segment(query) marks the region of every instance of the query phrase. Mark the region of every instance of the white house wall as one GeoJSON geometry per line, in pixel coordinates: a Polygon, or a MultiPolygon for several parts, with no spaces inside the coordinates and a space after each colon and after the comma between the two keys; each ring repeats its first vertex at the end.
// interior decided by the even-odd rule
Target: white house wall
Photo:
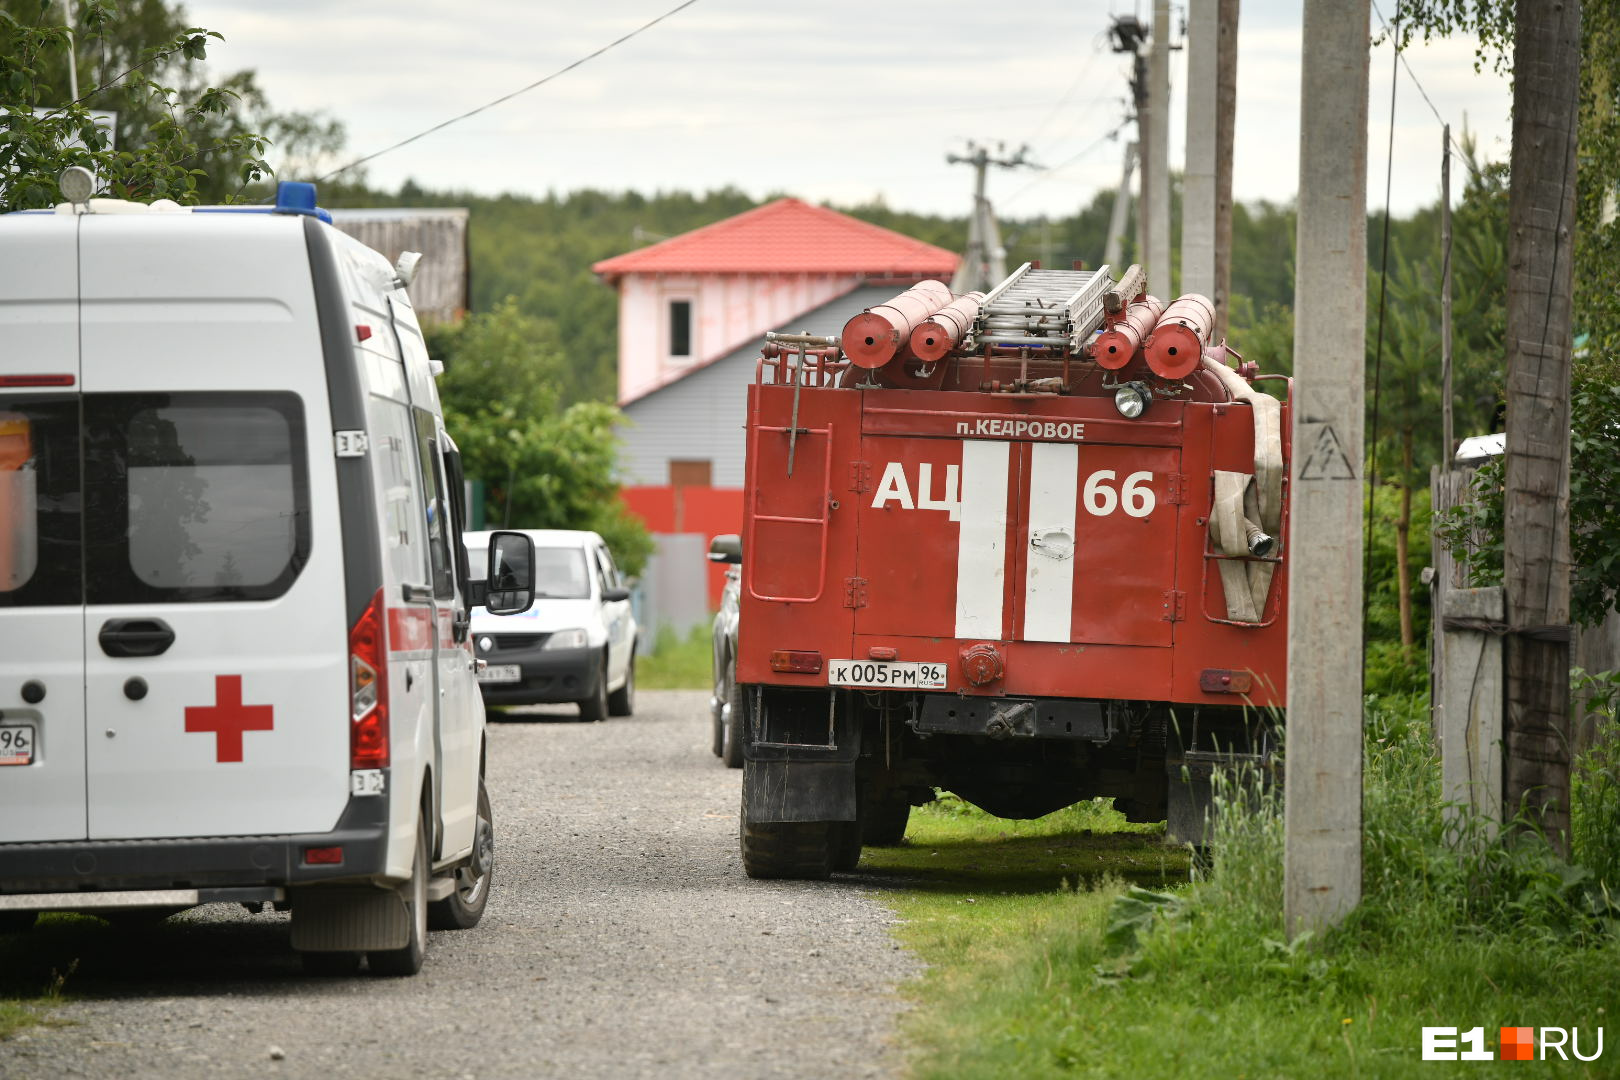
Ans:
{"type": "Polygon", "coordinates": [[[678,377],[681,372],[761,337],[766,329],[803,329],[788,323],[810,310],[850,291],[861,279],[855,274],[627,274],[619,281],[619,400],[624,403],[678,377]],[[675,300],[689,300],[693,305],[691,355],[684,357],[670,355],[668,304],[675,300]]]}

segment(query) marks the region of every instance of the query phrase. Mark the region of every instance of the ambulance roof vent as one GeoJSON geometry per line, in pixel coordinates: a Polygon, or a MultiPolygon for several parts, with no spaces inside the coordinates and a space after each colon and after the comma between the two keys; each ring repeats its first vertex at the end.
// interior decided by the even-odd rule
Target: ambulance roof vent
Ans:
{"type": "Polygon", "coordinates": [[[276,201],[272,212],[280,214],[293,214],[317,217],[328,224],[332,221],[329,212],[319,208],[316,203],[316,187],[312,182],[280,181],[277,186],[276,201]]]}

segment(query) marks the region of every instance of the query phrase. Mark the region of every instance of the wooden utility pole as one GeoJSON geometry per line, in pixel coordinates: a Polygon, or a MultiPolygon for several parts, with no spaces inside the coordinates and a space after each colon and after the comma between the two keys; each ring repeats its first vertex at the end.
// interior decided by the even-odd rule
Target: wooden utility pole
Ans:
{"type": "Polygon", "coordinates": [[[1212,297],[1215,291],[1217,114],[1218,0],[1188,0],[1186,49],[1187,53],[1186,128],[1182,213],[1180,292],[1212,297]]]}
{"type": "Polygon", "coordinates": [[[1442,468],[1450,469],[1455,451],[1453,417],[1452,294],[1452,231],[1450,197],[1450,126],[1446,123],[1443,128],[1441,183],[1442,188],[1441,217],[1442,272],[1441,289],[1441,322],[1442,432],[1443,441],[1441,458],[1442,468]]]}
{"type": "Polygon", "coordinates": [[[1362,536],[1361,464],[1363,460],[1366,248],[1365,204],[1370,0],[1304,0],[1302,84],[1295,306],[1295,403],[1292,411],[1291,520],[1286,557],[1290,559],[1287,725],[1285,764],[1285,925],[1289,936],[1334,925],[1359,903],[1361,890],[1362,536]]]}
{"type": "Polygon", "coordinates": [[[1146,229],[1146,270],[1150,288],[1160,296],[1175,297],[1172,276],[1171,212],[1169,154],[1170,79],[1170,0],[1155,0],[1149,59],[1149,110],[1151,124],[1143,136],[1144,182],[1148,186],[1144,194],[1146,229]]]}
{"type": "Polygon", "coordinates": [[[1215,267],[1215,284],[1211,298],[1215,304],[1217,337],[1224,337],[1227,331],[1229,310],[1233,204],[1232,182],[1237,62],[1237,36],[1240,0],[1218,0],[1215,182],[1216,186],[1215,267]]]}
{"type": "Polygon", "coordinates": [[[1504,576],[1507,620],[1514,630],[1506,639],[1505,814],[1527,807],[1556,849],[1567,855],[1570,763],[1569,683],[1570,560],[1568,522],[1573,233],[1576,210],[1576,129],[1579,116],[1580,0],[1517,4],[1508,243],[1507,380],[1504,576]]]}

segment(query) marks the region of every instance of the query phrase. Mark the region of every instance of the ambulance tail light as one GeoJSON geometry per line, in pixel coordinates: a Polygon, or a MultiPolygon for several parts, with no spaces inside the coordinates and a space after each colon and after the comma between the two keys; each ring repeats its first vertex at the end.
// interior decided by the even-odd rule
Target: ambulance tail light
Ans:
{"type": "Polygon", "coordinates": [[[823,659],[820,651],[786,650],[774,650],[771,655],[771,666],[774,671],[783,672],[813,674],[821,672],[823,668],[823,659]]]}
{"type": "Polygon", "coordinates": [[[379,589],[365,611],[351,629],[351,769],[371,769],[387,767],[389,763],[389,728],[387,708],[387,660],[385,634],[385,604],[383,591],[379,589]]]}

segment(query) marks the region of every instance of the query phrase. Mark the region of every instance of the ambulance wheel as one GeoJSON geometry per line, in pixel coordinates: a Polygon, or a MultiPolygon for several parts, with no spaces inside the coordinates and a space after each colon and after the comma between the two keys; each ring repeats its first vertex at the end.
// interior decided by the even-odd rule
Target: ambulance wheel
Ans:
{"type": "Polygon", "coordinates": [[[625,682],[619,690],[612,692],[608,699],[608,714],[615,717],[627,717],[633,715],[635,690],[635,671],[634,644],[632,644],[632,654],[627,667],[625,682]]]}
{"type": "Polygon", "coordinates": [[[426,889],[430,871],[427,824],[425,815],[419,814],[411,879],[399,888],[408,909],[409,925],[409,937],[406,945],[399,949],[370,951],[367,955],[372,974],[390,976],[415,975],[421,968],[424,956],[427,930],[427,910],[426,889]]]}
{"type": "Polygon", "coordinates": [[[470,929],[478,924],[487,904],[494,867],[494,846],[492,812],[484,780],[480,778],[473,850],[467,864],[455,870],[455,890],[443,900],[430,903],[428,910],[428,926],[434,930],[453,930],[470,929]]]}
{"type": "Polygon", "coordinates": [[[860,822],[833,822],[828,824],[833,843],[831,862],[832,871],[847,872],[857,869],[862,851],[862,838],[860,822]]]}
{"type": "Polygon", "coordinates": [[[737,683],[733,672],[732,677],[728,679],[728,700],[724,713],[722,737],[722,759],[726,767],[734,769],[743,767],[744,762],[743,751],[743,725],[744,709],[743,692],[737,683]]]}
{"type": "Polygon", "coordinates": [[[908,800],[902,795],[897,798],[893,796],[868,802],[862,807],[860,826],[862,842],[868,846],[894,846],[902,843],[908,822],[911,808],[908,800]]]}
{"type": "Polygon", "coordinates": [[[17,933],[27,932],[32,929],[36,921],[38,913],[34,911],[18,911],[8,910],[0,912],[0,934],[17,933]]]}
{"type": "Polygon", "coordinates": [[[363,954],[359,952],[349,951],[340,952],[300,952],[303,969],[309,975],[328,977],[340,977],[358,974],[363,954]]]}
{"type": "Polygon", "coordinates": [[[596,678],[592,696],[578,702],[581,721],[590,723],[601,722],[607,719],[609,712],[609,706],[607,686],[607,664],[604,656],[596,678]]]}

